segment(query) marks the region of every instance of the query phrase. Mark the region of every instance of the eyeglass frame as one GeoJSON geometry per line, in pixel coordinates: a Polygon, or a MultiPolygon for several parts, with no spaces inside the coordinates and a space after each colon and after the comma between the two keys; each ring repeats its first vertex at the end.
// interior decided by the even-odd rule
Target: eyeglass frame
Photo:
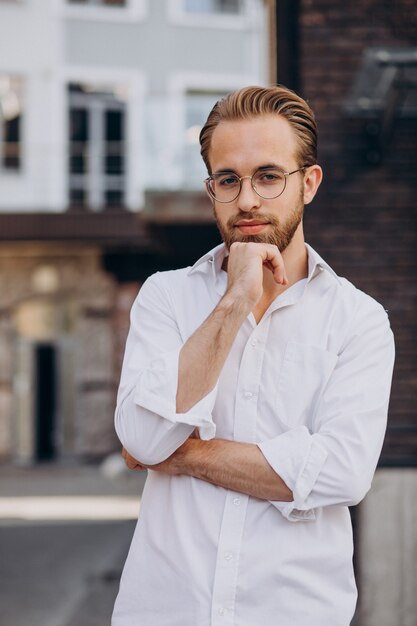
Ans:
{"type": "Polygon", "coordinates": [[[248,175],[240,177],[236,174],[231,172],[231,175],[235,176],[239,181],[240,188],[237,194],[233,199],[225,201],[218,200],[212,192],[210,188],[209,182],[215,178],[211,175],[204,180],[205,185],[208,192],[213,199],[217,202],[224,204],[232,202],[236,200],[239,196],[242,190],[242,180],[246,179],[250,179],[252,188],[257,195],[263,199],[270,200],[276,199],[282,195],[285,191],[288,177],[293,174],[306,169],[309,165],[305,165],[301,167],[290,172],[281,172],[285,178],[284,186],[281,192],[276,196],[269,198],[261,195],[257,190],[253,183],[253,178],[262,168],[257,169],[252,175],[248,175]]]}

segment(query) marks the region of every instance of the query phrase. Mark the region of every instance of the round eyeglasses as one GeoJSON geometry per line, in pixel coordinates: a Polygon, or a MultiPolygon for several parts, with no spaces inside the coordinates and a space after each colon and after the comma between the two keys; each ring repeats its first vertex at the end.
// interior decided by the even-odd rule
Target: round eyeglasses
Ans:
{"type": "Polygon", "coordinates": [[[245,176],[239,177],[237,174],[229,172],[222,172],[216,173],[210,176],[204,181],[209,193],[217,202],[224,203],[228,203],[236,200],[239,195],[242,188],[242,181],[245,179],[250,179],[252,188],[258,196],[264,199],[274,199],[280,196],[285,190],[287,179],[292,174],[305,170],[307,166],[303,166],[290,172],[285,172],[278,168],[271,167],[258,169],[252,176],[245,176]]]}

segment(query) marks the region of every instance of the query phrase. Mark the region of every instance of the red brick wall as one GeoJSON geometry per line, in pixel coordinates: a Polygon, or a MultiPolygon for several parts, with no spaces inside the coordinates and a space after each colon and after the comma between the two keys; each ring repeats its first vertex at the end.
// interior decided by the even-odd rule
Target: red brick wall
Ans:
{"type": "Polygon", "coordinates": [[[416,313],[417,295],[417,238],[416,221],[417,177],[416,120],[396,120],[392,141],[380,166],[370,166],[364,157],[366,144],[359,122],[348,119],[343,112],[343,104],[359,66],[363,50],[368,46],[410,46],[417,41],[417,12],[414,0],[390,3],[365,0],[351,3],[334,0],[303,0],[300,4],[300,68],[301,92],[310,102],[317,115],[320,133],[319,154],[325,173],[324,181],[317,198],[306,210],[306,237],[339,273],[376,298],[388,309],[396,340],[397,355],[390,413],[390,431],[384,450],[385,462],[414,456],[417,463],[417,433],[398,434],[398,428],[412,426],[417,428],[417,317],[416,313]]]}

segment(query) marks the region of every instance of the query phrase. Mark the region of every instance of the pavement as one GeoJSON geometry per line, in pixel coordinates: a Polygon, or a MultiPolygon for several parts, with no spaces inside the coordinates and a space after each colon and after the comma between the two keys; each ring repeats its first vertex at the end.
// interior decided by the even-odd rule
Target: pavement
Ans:
{"type": "MultiPolygon", "coordinates": [[[[49,464],[23,468],[0,465],[0,626],[109,626],[123,566],[134,530],[147,472],[127,472],[118,454],[101,465],[68,466],[49,464]]],[[[359,622],[354,620],[351,626],[358,626],[359,622]]]]}
{"type": "Polygon", "coordinates": [[[126,472],[118,457],[108,459],[103,465],[61,465],[47,464],[30,467],[0,466],[0,625],[5,626],[105,626],[109,624],[122,569],[129,547],[140,505],[140,498],[147,472],[126,472]]]}

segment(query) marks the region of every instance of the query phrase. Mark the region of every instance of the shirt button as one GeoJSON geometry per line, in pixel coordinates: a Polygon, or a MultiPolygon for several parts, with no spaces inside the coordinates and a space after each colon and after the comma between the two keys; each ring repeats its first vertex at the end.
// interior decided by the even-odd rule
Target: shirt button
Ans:
{"type": "Polygon", "coordinates": [[[254,338],[251,342],[251,346],[254,347],[256,347],[258,343],[259,342],[255,339],[254,338]]]}
{"type": "Polygon", "coordinates": [[[247,392],[243,392],[245,393],[243,394],[246,399],[251,399],[253,397],[253,393],[248,391],[245,391],[247,392]]]}
{"type": "Polygon", "coordinates": [[[222,616],[224,616],[225,612],[225,609],[224,608],[220,608],[219,610],[219,614],[222,616]]]}
{"type": "Polygon", "coordinates": [[[231,560],[233,556],[231,552],[226,552],[224,556],[225,560],[229,561],[231,560]]]}
{"type": "Polygon", "coordinates": [[[236,497],[236,498],[233,499],[233,503],[235,506],[239,506],[240,504],[240,499],[236,497]]]}

